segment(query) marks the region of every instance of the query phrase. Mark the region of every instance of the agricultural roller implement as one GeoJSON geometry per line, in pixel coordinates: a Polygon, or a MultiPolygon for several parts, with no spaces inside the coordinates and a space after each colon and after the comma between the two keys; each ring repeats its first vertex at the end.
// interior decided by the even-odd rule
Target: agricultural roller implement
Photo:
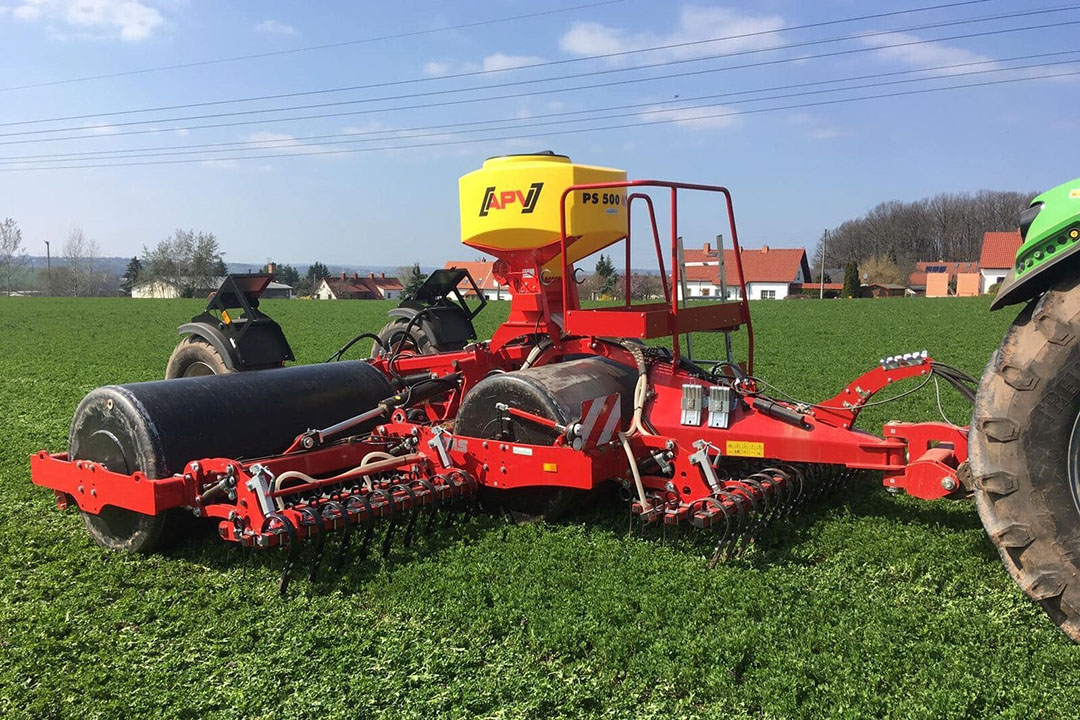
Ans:
{"type": "Polygon", "coordinates": [[[509,316],[488,339],[477,339],[472,320],[483,305],[483,294],[464,270],[436,270],[416,295],[391,311],[386,327],[351,338],[326,364],[284,367],[293,354],[280,328],[258,308],[265,275],[231,275],[211,299],[206,312],[180,327],[183,339],[167,365],[166,380],[98,388],[87,395],[74,414],[67,452],[31,456],[32,481],[55,492],[60,508],[77,507],[93,539],[104,547],[145,553],[177,535],[173,520],[183,512],[215,521],[221,538],[247,547],[283,549],[282,593],[301,559],[312,577],[374,552],[388,555],[395,543],[410,544],[419,532],[453,524],[460,515],[481,510],[557,518],[606,484],[620,489],[632,518],[644,526],[692,528],[710,534],[713,564],[738,555],[772,524],[811,501],[867,478],[879,478],[887,490],[926,500],[974,497],[985,528],[1018,585],[1074,640],[1080,640],[1080,273],[1071,255],[1080,247],[1080,180],[1037,196],[1019,220],[1024,243],[994,305],[1026,303],[979,381],[920,350],[890,354],[831,398],[813,403],[793,401],[755,376],[754,337],[730,192],[722,186],[628,179],[622,170],[575,164],[564,156],[542,153],[491,159],[459,180],[462,242],[495,257],[492,272],[511,297],[509,316]],[[736,300],[684,303],[678,203],[690,193],[711,198],[724,216],[739,288],[736,300]],[[646,229],[662,283],[662,299],[583,307],[575,264],[622,242],[628,283],[632,226],[646,229]],[[878,392],[905,381],[915,389],[940,378],[975,403],[970,428],[942,422],[887,422],[880,436],[854,427],[863,408],[889,400],[878,392]],[[690,352],[694,333],[725,333],[724,356],[706,359],[690,352]],[[354,345],[371,342],[369,359],[341,360],[354,345]],[[740,332],[746,357],[734,357],[731,334],[740,332]],[[661,234],[657,209],[671,226],[661,234]]]}

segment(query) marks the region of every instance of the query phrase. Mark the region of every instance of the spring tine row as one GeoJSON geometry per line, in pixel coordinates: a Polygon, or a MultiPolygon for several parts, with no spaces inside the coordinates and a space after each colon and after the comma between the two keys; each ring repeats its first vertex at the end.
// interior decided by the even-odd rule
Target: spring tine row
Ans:
{"type": "Polygon", "coordinates": [[[858,474],[843,467],[817,464],[764,467],[741,476],[719,481],[719,487],[708,497],[685,501],[672,489],[648,492],[651,508],[657,509],[646,516],[638,503],[632,503],[632,513],[640,513],[639,519],[647,525],[662,517],[663,526],[671,525],[677,530],[680,523],[686,522],[698,529],[716,531],[719,535],[710,563],[711,568],[722,560],[740,556],[763,531],[778,519],[795,515],[808,503],[836,490],[858,474]]]}
{"type": "Polygon", "coordinates": [[[358,554],[361,561],[366,559],[371,548],[378,518],[385,518],[388,522],[380,547],[381,556],[389,557],[398,527],[404,525],[403,546],[411,547],[419,524],[429,531],[436,526],[439,512],[444,512],[448,527],[455,512],[475,512],[479,486],[475,479],[463,471],[453,470],[444,475],[425,478],[398,477],[369,488],[353,486],[324,497],[308,497],[294,507],[289,507],[270,513],[249,544],[261,547],[279,546],[288,550],[282,573],[280,592],[286,594],[302,540],[311,538],[315,541],[309,577],[314,582],[322,563],[326,536],[335,530],[342,533],[333,566],[336,571],[342,570],[354,530],[363,525],[362,539],[358,554]],[[421,524],[418,517],[426,511],[426,520],[421,524]]]}
{"type": "Polygon", "coordinates": [[[323,521],[323,516],[313,507],[309,505],[305,507],[301,510],[302,515],[307,518],[312,525],[318,528],[315,533],[316,537],[316,545],[309,575],[309,581],[314,582],[320,565],[325,543],[325,531],[326,527],[323,521]]]}

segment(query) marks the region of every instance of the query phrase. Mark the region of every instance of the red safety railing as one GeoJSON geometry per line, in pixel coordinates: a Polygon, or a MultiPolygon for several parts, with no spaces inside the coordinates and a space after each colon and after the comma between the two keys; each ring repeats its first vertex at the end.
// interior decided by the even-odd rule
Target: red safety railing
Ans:
{"type": "Polygon", "coordinates": [[[616,182],[572,185],[563,190],[560,202],[560,246],[562,270],[562,295],[565,331],[570,334],[599,335],[646,338],[671,335],[673,359],[677,363],[680,355],[679,334],[687,332],[717,330],[731,331],[742,325],[746,326],[748,340],[747,371],[753,373],[754,339],[731,195],[727,188],[720,186],[652,180],[633,180],[616,182]],[[664,276],[663,253],[652,198],[644,193],[630,193],[627,198],[626,296],[624,306],[616,309],[608,308],[582,309],[571,305],[571,274],[567,251],[568,247],[566,200],[573,192],[620,188],[667,188],[670,192],[671,216],[671,252],[670,275],[664,276]],[[725,200],[740,295],[739,303],[724,302],[679,308],[679,292],[681,267],[678,256],[678,190],[700,191],[723,194],[725,200]],[[665,303],[632,306],[630,302],[630,209],[634,200],[644,200],[648,208],[662,281],[665,288],[665,303]]]}

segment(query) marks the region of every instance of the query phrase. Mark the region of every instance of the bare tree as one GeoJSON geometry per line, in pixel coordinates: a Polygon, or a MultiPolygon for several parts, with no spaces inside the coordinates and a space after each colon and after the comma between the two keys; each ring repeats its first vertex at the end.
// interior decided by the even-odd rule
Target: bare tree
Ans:
{"type": "Polygon", "coordinates": [[[630,288],[631,300],[645,300],[658,298],[663,295],[663,289],[660,277],[656,275],[644,273],[632,273],[630,279],[630,288]]]}
{"type": "Polygon", "coordinates": [[[22,245],[22,233],[16,222],[12,218],[7,218],[0,223],[0,280],[9,295],[13,290],[13,281],[16,269],[26,262],[26,255],[22,245]]]}
{"type": "MultiPolygon", "coordinates": [[[[1034,193],[983,190],[973,195],[968,193],[947,193],[911,202],[890,201],[881,203],[859,218],[847,221],[829,231],[825,252],[825,266],[831,268],[842,267],[851,262],[863,265],[868,261],[884,259],[894,264],[903,272],[908,272],[917,261],[971,261],[979,257],[984,232],[1017,228],[1019,212],[1026,207],[1034,193]]],[[[822,245],[820,239],[814,252],[815,266],[819,267],[822,245]]]]}
{"type": "Polygon", "coordinates": [[[70,232],[64,244],[62,253],[70,273],[66,285],[67,292],[76,297],[87,294],[86,289],[86,277],[84,269],[84,258],[87,251],[87,241],[83,230],[76,225],[70,232]]]}

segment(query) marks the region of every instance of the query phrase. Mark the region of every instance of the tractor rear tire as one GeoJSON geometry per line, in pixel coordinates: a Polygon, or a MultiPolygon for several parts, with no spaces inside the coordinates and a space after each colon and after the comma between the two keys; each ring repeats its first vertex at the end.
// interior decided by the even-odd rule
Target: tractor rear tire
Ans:
{"type": "Polygon", "coordinates": [[[181,340],[172,353],[169,359],[166,370],[166,379],[172,379],[185,377],[228,374],[235,371],[228,367],[224,359],[216,349],[208,342],[200,337],[189,336],[181,340]]]}
{"type": "Polygon", "coordinates": [[[1080,416],[1080,278],[1064,279],[1022,311],[991,358],[981,378],[970,431],[970,465],[975,484],[976,504],[983,524],[1010,575],[1030,598],[1041,605],[1054,623],[1073,640],[1080,642],[1080,416]]]}

